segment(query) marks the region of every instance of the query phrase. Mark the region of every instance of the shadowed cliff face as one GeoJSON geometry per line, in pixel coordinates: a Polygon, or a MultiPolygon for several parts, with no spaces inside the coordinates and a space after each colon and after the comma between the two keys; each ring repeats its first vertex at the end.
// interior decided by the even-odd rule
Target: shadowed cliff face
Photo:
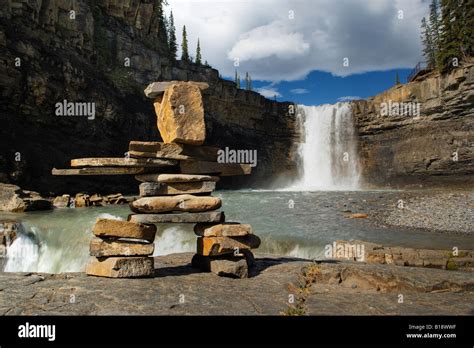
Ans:
{"type": "Polygon", "coordinates": [[[453,185],[470,186],[474,185],[474,67],[473,61],[443,77],[434,72],[408,84],[396,86],[387,91],[365,101],[357,101],[352,104],[353,113],[359,134],[359,150],[364,179],[368,185],[398,186],[415,185],[453,185]],[[396,110],[396,103],[420,103],[419,117],[413,107],[410,115],[385,115],[388,102],[392,102],[392,110],[396,110]]]}
{"type": "Polygon", "coordinates": [[[170,60],[163,34],[159,32],[155,8],[151,0],[116,1],[58,0],[7,0],[0,10],[0,57],[4,63],[0,67],[1,104],[0,157],[0,182],[8,182],[45,193],[74,193],[80,191],[134,193],[137,185],[132,177],[54,177],[50,174],[53,167],[68,167],[70,158],[101,156],[124,156],[130,140],[161,141],[156,125],[156,120],[151,99],[144,98],[143,90],[148,83],[159,80],[184,80],[207,81],[211,86],[205,96],[207,132],[206,144],[242,149],[257,149],[259,162],[254,175],[235,181],[229,180],[222,182],[226,186],[249,185],[270,175],[292,169],[293,163],[290,157],[293,141],[297,136],[293,127],[294,117],[287,114],[288,106],[267,100],[256,93],[236,89],[232,82],[220,80],[216,69],[170,60]],[[61,117],[55,115],[55,104],[65,101],[95,103],[95,119],[77,116],[61,117]],[[71,19],[71,10],[75,11],[75,18],[71,19]]]}

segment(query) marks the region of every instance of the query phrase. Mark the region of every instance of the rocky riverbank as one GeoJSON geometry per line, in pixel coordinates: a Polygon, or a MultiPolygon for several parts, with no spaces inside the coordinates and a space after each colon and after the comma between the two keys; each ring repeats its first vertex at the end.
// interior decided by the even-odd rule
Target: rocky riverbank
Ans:
{"type": "Polygon", "coordinates": [[[55,275],[24,273],[0,273],[0,315],[36,315],[40,314],[75,315],[278,315],[382,315],[387,314],[398,315],[473,315],[472,302],[474,298],[474,280],[472,273],[466,272],[342,261],[315,263],[300,259],[268,257],[257,255],[255,268],[251,278],[239,280],[219,277],[211,273],[203,273],[191,267],[192,252],[155,258],[156,277],[144,279],[113,279],[88,277],[83,273],[68,273],[55,275]]]}

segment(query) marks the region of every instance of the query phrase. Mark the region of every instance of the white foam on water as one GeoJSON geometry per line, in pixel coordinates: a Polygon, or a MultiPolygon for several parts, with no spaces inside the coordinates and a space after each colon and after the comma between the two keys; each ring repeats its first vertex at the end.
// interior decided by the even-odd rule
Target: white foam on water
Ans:
{"type": "Polygon", "coordinates": [[[158,256],[170,254],[174,253],[189,252],[196,252],[196,236],[192,230],[194,225],[190,224],[191,225],[182,225],[169,227],[164,230],[161,234],[156,236],[155,241],[155,250],[153,256],[158,256]]]}

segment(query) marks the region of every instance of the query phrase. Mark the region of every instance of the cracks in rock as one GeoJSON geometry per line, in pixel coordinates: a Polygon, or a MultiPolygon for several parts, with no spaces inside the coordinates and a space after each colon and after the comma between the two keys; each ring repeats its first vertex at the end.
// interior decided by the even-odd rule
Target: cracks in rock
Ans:
{"type": "Polygon", "coordinates": [[[290,292],[289,299],[289,303],[288,307],[285,311],[281,312],[282,315],[293,316],[307,315],[305,304],[308,297],[309,297],[312,284],[322,277],[321,272],[320,266],[313,264],[303,268],[297,279],[296,285],[292,284],[289,284],[288,288],[290,292]]]}

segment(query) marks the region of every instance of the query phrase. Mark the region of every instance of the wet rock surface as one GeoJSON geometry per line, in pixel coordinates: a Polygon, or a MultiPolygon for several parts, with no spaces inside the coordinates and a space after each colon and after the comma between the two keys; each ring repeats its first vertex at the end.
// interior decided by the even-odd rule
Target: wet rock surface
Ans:
{"type": "Polygon", "coordinates": [[[190,266],[192,253],[182,253],[155,258],[155,278],[131,279],[113,279],[88,277],[83,273],[69,273],[54,275],[26,273],[0,273],[0,313],[4,315],[64,314],[77,315],[147,314],[152,315],[273,315],[284,314],[290,306],[288,299],[305,266],[317,267],[317,276],[309,286],[302,313],[311,315],[390,314],[415,314],[430,315],[435,314],[470,315],[474,314],[472,306],[474,299],[474,280],[472,273],[385,265],[371,265],[349,262],[326,262],[315,265],[309,261],[298,259],[257,256],[255,266],[248,279],[235,279],[219,277],[212,273],[200,272],[190,266]],[[399,303],[399,294],[403,295],[403,303],[399,303]]]}

